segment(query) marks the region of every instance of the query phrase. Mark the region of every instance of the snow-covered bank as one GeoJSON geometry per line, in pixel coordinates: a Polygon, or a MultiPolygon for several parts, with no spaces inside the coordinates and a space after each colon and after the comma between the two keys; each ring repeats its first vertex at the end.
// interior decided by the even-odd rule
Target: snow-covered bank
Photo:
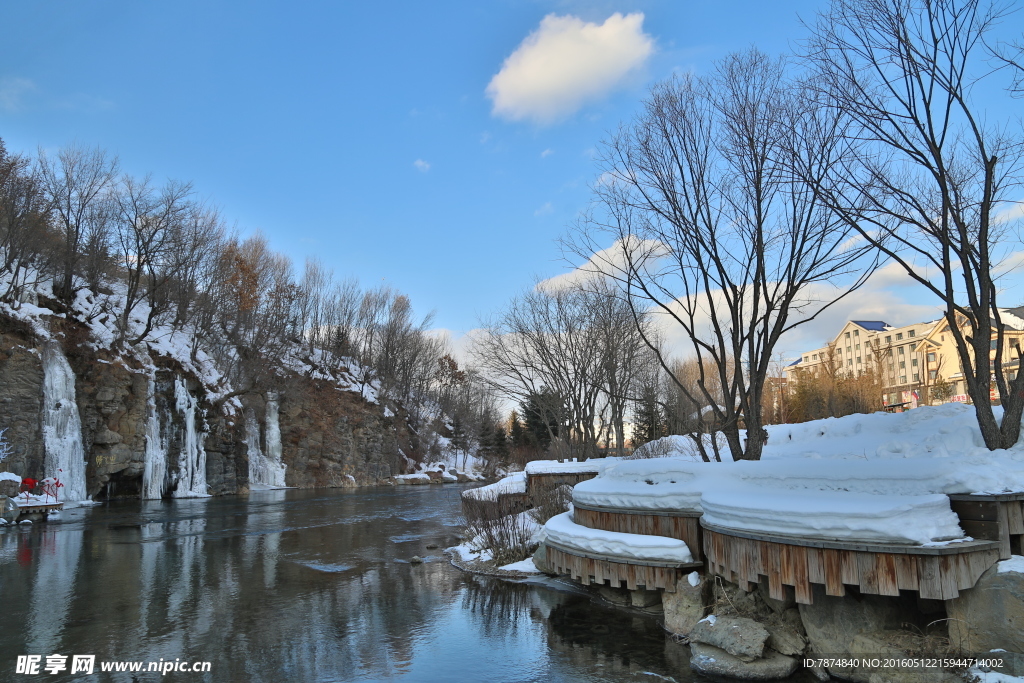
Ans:
{"type": "Polygon", "coordinates": [[[667,437],[659,450],[674,453],[667,458],[621,461],[575,487],[573,497],[579,505],[647,510],[703,510],[706,522],[733,529],[809,537],[815,539],[924,544],[966,538],[944,494],[994,493],[1024,491],[1024,445],[993,452],[985,449],[971,407],[959,403],[935,407],[923,407],[901,414],[881,413],[834,418],[796,425],[769,426],[770,439],[761,461],[710,463],[694,460],[678,437],[667,437]]]}

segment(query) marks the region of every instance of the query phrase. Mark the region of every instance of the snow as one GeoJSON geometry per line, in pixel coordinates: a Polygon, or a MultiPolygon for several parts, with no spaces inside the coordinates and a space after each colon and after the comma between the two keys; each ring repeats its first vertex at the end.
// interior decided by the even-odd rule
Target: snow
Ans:
{"type": "Polygon", "coordinates": [[[747,486],[734,489],[708,491],[702,497],[703,519],[705,523],[737,530],[799,536],[819,539],[904,544],[918,544],[962,538],[963,533],[945,495],[937,494],[921,496],[891,496],[806,490],[795,496],[791,491],[763,490],[747,486]]]}
{"type": "Polygon", "coordinates": [[[498,569],[509,571],[514,571],[532,574],[541,574],[542,572],[535,565],[532,557],[518,562],[505,565],[498,569]]]}
{"type": "Polygon", "coordinates": [[[1024,574],[1024,556],[1016,555],[1012,555],[1010,559],[1004,560],[997,563],[997,573],[1009,572],[1024,574]]]}
{"type": "Polygon", "coordinates": [[[462,496],[478,500],[497,501],[500,495],[511,494],[526,494],[526,472],[515,472],[494,483],[481,487],[473,489],[469,489],[462,492],[462,496]]]}
{"type": "Polygon", "coordinates": [[[622,460],[614,456],[609,458],[590,459],[582,462],[574,459],[561,462],[554,460],[537,460],[527,463],[525,470],[527,474],[566,473],[598,473],[622,460]]]}
{"type": "Polygon", "coordinates": [[[706,617],[700,620],[698,623],[706,622],[713,626],[716,622],[717,617],[713,614],[711,614],[706,617]]]}
{"type": "Polygon", "coordinates": [[[672,538],[615,532],[593,529],[576,524],[570,511],[551,518],[543,528],[541,536],[543,541],[549,541],[571,550],[587,553],[625,558],[643,561],[686,563],[692,562],[693,558],[685,542],[672,538]]]}
{"type": "Polygon", "coordinates": [[[425,473],[415,473],[411,474],[397,475],[393,478],[397,479],[404,480],[430,481],[430,477],[425,473]]]}
{"type": "Polygon", "coordinates": [[[687,580],[689,584],[693,587],[697,587],[700,583],[700,576],[698,572],[694,571],[687,575],[687,580]]]}
{"type": "Polygon", "coordinates": [[[20,483],[22,479],[21,477],[15,474],[8,472],[0,472],[0,481],[6,481],[4,480],[14,481],[20,483]]]}
{"type": "Polygon", "coordinates": [[[574,489],[573,500],[579,505],[629,509],[702,511],[706,522],[732,529],[832,540],[931,545],[967,540],[945,494],[1024,492],[1024,442],[1004,451],[987,451],[980,435],[972,406],[949,404],[936,407],[926,406],[900,414],[879,413],[826,419],[795,425],[769,425],[769,442],[760,461],[706,463],[680,452],[680,437],[670,438],[661,450],[677,452],[677,456],[619,461],[574,489]]]}

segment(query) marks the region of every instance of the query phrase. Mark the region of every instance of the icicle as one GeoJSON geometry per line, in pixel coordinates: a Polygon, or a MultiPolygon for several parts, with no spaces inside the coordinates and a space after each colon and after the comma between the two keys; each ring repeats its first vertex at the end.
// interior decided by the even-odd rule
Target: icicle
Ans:
{"type": "Polygon", "coordinates": [[[286,466],[282,461],[282,447],[279,417],[278,395],[271,391],[267,395],[266,418],[266,441],[268,468],[271,475],[270,483],[275,486],[285,487],[285,474],[286,466]]]}
{"type": "Polygon", "coordinates": [[[279,487],[285,486],[284,474],[286,468],[281,462],[281,443],[277,399],[277,395],[270,392],[267,396],[266,417],[266,432],[265,439],[267,451],[264,453],[260,446],[260,436],[259,423],[252,408],[245,411],[245,429],[248,452],[250,488],[279,487]]]}
{"type": "Polygon", "coordinates": [[[165,488],[167,445],[162,439],[160,433],[160,422],[156,404],[156,385],[154,372],[148,379],[148,387],[147,406],[149,414],[147,424],[145,457],[142,490],[142,499],[162,499],[165,488]]]}
{"type": "Polygon", "coordinates": [[[64,484],[59,494],[62,501],[83,501],[88,499],[85,474],[85,456],[82,438],[82,428],[76,400],[75,377],[59,344],[53,340],[44,345],[42,357],[44,374],[43,399],[43,434],[45,454],[45,476],[58,478],[64,484]]]}
{"type": "Polygon", "coordinates": [[[177,478],[178,484],[174,493],[174,497],[204,497],[208,496],[206,477],[206,455],[204,446],[205,434],[197,432],[196,425],[197,400],[190,395],[182,379],[175,379],[175,398],[176,408],[183,418],[184,426],[184,434],[182,439],[177,478]]]}

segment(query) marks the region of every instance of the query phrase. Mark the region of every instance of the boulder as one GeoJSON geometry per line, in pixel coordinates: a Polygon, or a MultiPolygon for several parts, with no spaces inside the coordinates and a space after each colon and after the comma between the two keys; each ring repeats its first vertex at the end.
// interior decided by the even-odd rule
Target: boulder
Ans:
{"type": "Polygon", "coordinates": [[[688,636],[693,628],[702,619],[706,616],[712,603],[711,583],[698,573],[694,572],[680,578],[677,582],[673,593],[665,592],[662,596],[662,604],[664,612],[664,625],[667,630],[678,635],[688,636]]]}
{"type": "Polygon", "coordinates": [[[601,584],[598,588],[598,594],[604,599],[613,604],[625,606],[631,604],[630,592],[625,589],[612,587],[601,584]]]}
{"type": "Polygon", "coordinates": [[[7,496],[0,496],[0,519],[6,520],[6,523],[13,523],[18,519],[20,512],[19,507],[13,499],[7,496]]]}
{"type": "Polygon", "coordinates": [[[768,650],[765,657],[748,662],[740,659],[720,648],[703,643],[690,643],[691,652],[690,665],[693,670],[706,675],[726,677],[744,680],[773,680],[786,678],[794,673],[798,665],[798,659],[768,650]]]}
{"type": "Polygon", "coordinates": [[[1011,559],[999,562],[984,573],[973,588],[962,591],[957,598],[947,601],[947,610],[950,644],[966,653],[988,652],[993,649],[1001,649],[1014,653],[1024,653],[1024,557],[1014,555],[1011,559]]]}
{"type": "Polygon", "coordinates": [[[557,575],[554,567],[547,561],[547,550],[545,544],[541,543],[534,553],[533,558],[534,564],[539,571],[552,576],[557,575]]]}
{"type": "Polygon", "coordinates": [[[799,633],[788,626],[770,622],[762,624],[770,635],[767,641],[767,646],[781,654],[797,656],[801,655],[805,652],[807,643],[806,639],[799,633]]]}
{"type": "MultiPolygon", "coordinates": [[[[800,604],[798,608],[812,651],[831,657],[844,657],[852,654],[850,647],[853,640],[859,634],[900,628],[906,618],[899,599],[891,597],[849,594],[845,597],[827,596],[824,587],[818,584],[812,584],[812,593],[813,604],[800,604]]],[[[828,673],[841,678],[850,675],[852,671],[832,668],[828,673]]],[[[847,680],[868,680],[864,677],[847,680]]]]}
{"type": "Polygon", "coordinates": [[[471,483],[477,480],[476,479],[460,471],[456,473],[453,469],[452,473],[456,476],[458,483],[471,483]]]}
{"type": "Polygon", "coordinates": [[[722,649],[742,662],[750,662],[764,656],[766,642],[770,635],[762,625],[751,619],[743,617],[724,616],[724,617],[709,617],[697,623],[689,633],[691,644],[695,642],[713,646],[722,649]]]}
{"type": "Polygon", "coordinates": [[[661,604],[661,596],[658,590],[637,589],[629,591],[629,599],[632,607],[641,608],[649,608],[661,604]]]}
{"type": "MultiPolygon", "coordinates": [[[[854,671],[842,677],[846,680],[861,681],[868,683],[962,683],[962,678],[950,672],[937,668],[884,668],[854,671]]],[[[912,658],[912,654],[899,645],[900,637],[906,635],[906,631],[881,631],[859,634],[851,640],[849,651],[853,656],[862,658],[912,658]]]]}
{"type": "Polygon", "coordinates": [[[20,482],[9,479],[0,479],[0,495],[12,498],[17,497],[20,491],[20,482]]]}

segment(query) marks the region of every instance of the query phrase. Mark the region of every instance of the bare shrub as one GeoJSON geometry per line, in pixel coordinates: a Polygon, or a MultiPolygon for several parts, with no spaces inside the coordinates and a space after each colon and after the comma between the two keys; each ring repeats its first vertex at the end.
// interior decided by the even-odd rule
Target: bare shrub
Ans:
{"type": "Polygon", "coordinates": [[[572,500],[572,486],[565,484],[543,488],[532,495],[534,506],[528,513],[538,524],[543,525],[551,518],[568,510],[572,500]]]}
{"type": "Polygon", "coordinates": [[[480,547],[478,549],[490,549],[494,563],[499,566],[520,561],[531,555],[531,538],[533,534],[533,524],[529,515],[523,514],[524,502],[520,497],[499,495],[496,500],[480,499],[468,496],[462,496],[462,507],[469,531],[480,547]]]}

